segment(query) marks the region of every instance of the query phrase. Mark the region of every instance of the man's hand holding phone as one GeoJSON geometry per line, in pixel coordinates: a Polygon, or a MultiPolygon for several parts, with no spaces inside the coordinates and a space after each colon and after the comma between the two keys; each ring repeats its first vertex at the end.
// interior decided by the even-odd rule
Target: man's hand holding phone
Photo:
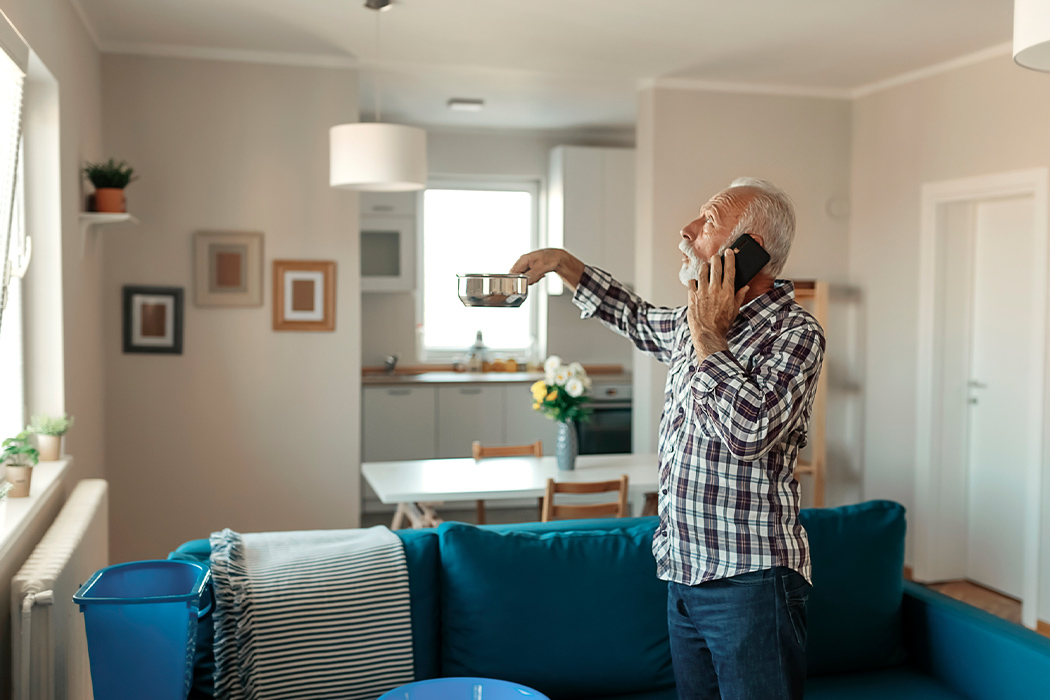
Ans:
{"type": "Polygon", "coordinates": [[[736,252],[729,248],[724,255],[724,270],[722,258],[717,255],[701,265],[699,279],[691,282],[688,289],[688,300],[687,317],[692,341],[700,361],[716,352],[729,349],[726,338],[729,329],[738,314],[749,289],[745,284],[739,291],[735,291],[736,267],[736,252]]]}

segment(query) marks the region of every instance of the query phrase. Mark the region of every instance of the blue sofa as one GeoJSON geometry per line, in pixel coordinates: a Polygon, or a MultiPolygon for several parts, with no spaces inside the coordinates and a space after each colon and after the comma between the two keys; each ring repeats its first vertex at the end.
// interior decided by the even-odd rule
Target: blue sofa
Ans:
{"type": "MultiPolygon", "coordinates": [[[[650,545],[656,517],[480,527],[448,522],[437,530],[401,531],[409,572],[416,679],[464,675],[503,678],[535,687],[555,700],[578,698],[637,700],[673,700],[676,696],[666,628],[666,585],[657,579],[650,545]]],[[[809,601],[807,698],[982,700],[1050,698],[1050,640],[902,579],[905,526],[904,508],[892,502],[877,501],[834,509],[804,510],[800,516],[811,541],[814,586],[809,601]]],[[[212,696],[211,621],[205,617],[199,626],[197,666],[192,699],[212,696]]],[[[169,555],[173,558],[208,561],[208,540],[194,540],[169,555]]]]}

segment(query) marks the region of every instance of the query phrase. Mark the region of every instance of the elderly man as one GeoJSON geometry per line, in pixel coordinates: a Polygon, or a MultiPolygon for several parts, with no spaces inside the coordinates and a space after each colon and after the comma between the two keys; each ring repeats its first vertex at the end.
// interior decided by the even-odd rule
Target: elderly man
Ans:
{"type": "Polygon", "coordinates": [[[536,251],[520,258],[510,272],[527,274],[531,285],[553,270],[575,291],[573,302],[591,317],[632,340],[637,347],[670,366],[659,433],[660,478],[659,525],[652,542],[659,578],[669,581],[668,618],[672,659],[681,699],[762,700],[802,698],[805,678],[806,603],[811,584],[807,536],[798,519],[799,494],[793,474],[799,450],[804,446],[824,350],[824,336],[819,324],[795,302],[792,283],[776,279],[787,259],[796,226],[793,208],[787,195],[767,181],[741,177],[701,206],[698,217],[681,230],[682,282],[688,288],[686,306],[660,309],[645,302],[605,273],[556,248],[536,251]],[[735,252],[729,245],[745,232],[751,235],[772,257],[766,267],[738,292],[734,290],[735,252]]]}

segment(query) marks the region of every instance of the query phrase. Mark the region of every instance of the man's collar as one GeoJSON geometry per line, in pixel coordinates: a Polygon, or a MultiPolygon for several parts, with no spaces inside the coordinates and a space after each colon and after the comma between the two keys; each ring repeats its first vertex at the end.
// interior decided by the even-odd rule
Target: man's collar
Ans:
{"type": "Polygon", "coordinates": [[[749,329],[753,331],[772,320],[783,307],[793,301],[795,296],[793,282],[779,279],[774,281],[774,286],[772,290],[757,297],[744,305],[740,310],[738,318],[748,324],[749,329]]]}

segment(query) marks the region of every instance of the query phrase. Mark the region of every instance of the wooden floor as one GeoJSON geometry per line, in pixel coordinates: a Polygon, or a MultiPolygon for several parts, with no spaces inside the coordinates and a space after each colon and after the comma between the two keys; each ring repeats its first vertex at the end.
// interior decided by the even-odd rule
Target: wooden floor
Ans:
{"type": "Polygon", "coordinates": [[[928,584],[928,587],[956,599],[984,610],[1016,624],[1021,624],[1021,602],[1005,595],[972,582],[963,580],[932,584],[928,584]]]}

